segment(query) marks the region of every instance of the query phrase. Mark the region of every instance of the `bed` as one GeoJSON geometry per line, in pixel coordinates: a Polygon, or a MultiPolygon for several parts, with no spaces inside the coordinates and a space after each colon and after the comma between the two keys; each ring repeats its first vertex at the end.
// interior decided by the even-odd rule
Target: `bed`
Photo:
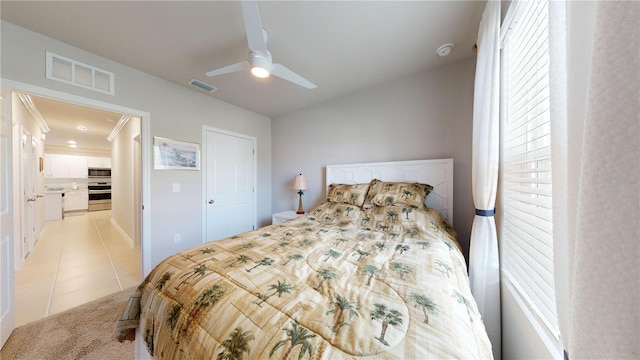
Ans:
{"type": "Polygon", "coordinates": [[[136,330],[137,358],[178,359],[396,359],[492,358],[491,346],[470,290],[465,261],[453,231],[453,159],[429,160],[326,166],[327,193],[325,202],[299,218],[187,249],[167,258],[152,270],[129,301],[117,328],[121,337],[136,330]]]}

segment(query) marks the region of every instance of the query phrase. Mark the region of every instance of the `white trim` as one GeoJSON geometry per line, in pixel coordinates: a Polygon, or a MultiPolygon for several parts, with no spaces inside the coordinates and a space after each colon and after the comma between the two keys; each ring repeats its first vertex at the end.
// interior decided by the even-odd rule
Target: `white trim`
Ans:
{"type": "Polygon", "coordinates": [[[111,223],[131,247],[135,247],[135,243],[134,241],[119,224],[112,216],[110,220],[111,223]]]}
{"type": "Polygon", "coordinates": [[[254,151],[253,152],[253,199],[253,228],[258,229],[257,218],[257,138],[249,135],[234,132],[213,127],[206,125],[202,125],[202,132],[200,168],[202,181],[202,199],[204,200],[202,203],[202,227],[201,231],[202,235],[202,244],[208,242],[206,233],[207,227],[207,202],[205,198],[207,193],[207,184],[206,180],[207,170],[206,165],[207,143],[207,132],[210,131],[226,135],[233,136],[249,140],[253,142],[254,151]]]}
{"type": "Polygon", "coordinates": [[[354,164],[326,165],[326,187],[333,183],[353,184],[360,183],[366,183],[375,178],[384,181],[407,181],[425,183],[435,187],[426,199],[426,205],[437,210],[453,225],[453,159],[435,159],[431,160],[420,160],[354,164]]]}
{"type": "Polygon", "coordinates": [[[11,92],[24,92],[39,96],[47,97],[80,105],[93,107],[104,110],[137,116],[141,119],[142,187],[142,206],[147,211],[142,212],[142,264],[143,278],[147,275],[153,267],[151,261],[151,222],[150,203],[151,173],[150,169],[151,163],[152,144],[150,132],[151,116],[149,112],[118,105],[59,91],[12,80],[1,78],[0,82],[2,82],[3,88],[11,92]]]}
{"type": "Polygon", "coordinates": [[[544,320],[538,315],[536,310],[532,308],[524,298],[514,282],[512,282],[508,273],[501,269],[502,276],[501,277],[503,288],[507,290],[515,300],[522,312],[525,316],[550,354],[555,354],[554,358],[559,359],[563,359],[563,348],[558,334],[554,334],[544,320]]]}
{"type": "Polygon", "coordinates": [[[502,22],[500,30],[500,43],[501,49],[504,45],[504,41],[509,31],[517,22],[514,22],[514,19],[519,18],[515,16],[525,7],[522,5],[522,1],[517,1],[513,0],[510,4],[506,14],[502,22]]]}
{"type": "MultiPolygon", "coordinates": [[[[14,204],[13,183],[15,174],[11,171],[4,174],[7,176],[0,178],[0,214],[0,265],[0,271],[7,280],[0,282],[0,297],[0,318],[0,348],[5,344],[15,327],[15,298],[14,273],[14,259],[15,255],[14,248],[15,241],[13,212],[14,204]]],[[[6,149],[1,149],[0,162],[5,166],[14,164],[13,152],[14,121],[11,117],[11,93],[6,91],[4,84],[0,88],[0,136],[7,136],[6,149]]]]}
{"type": "Polygon", "coordinates": [[[117,136],[121,130],[127,123],[131,118],[131,116],[127,115],[122,115],[118,122],[107,138],[107,141],[112,142],[117,136]]]}
{"type": "Polygon", "coordinates": [[[50,129],[42,115],[33,102],[30,95],[21,93],[17,93],[18,98],[19,98],[25,107],[34,119],[42,132],[46,134],[50,129]]]}
{"type": "MultiPolygon", "coordinates": [[[[139,202],[134,201],[134,205],[137,205],[137,209],[134,210],[134,216],[137,216],[139,221],[134,221],[134,238],[133,240],[135,248],[140,248],[142,239],[142,224],[138,223],[142,220],[142,194],[139,194],[139,202]]],[[[134,160],[134,167],[137,161],[137,165],[141,168],[142,164],[142,136],[140,131],[131,134],[130,143],[139,143],[139,145],[134,145],[134,147],[139,146],[140,156],[139,160],[134,160]]],[[[137,180],[134,184],[134,190],[142,190],[142,171],[140,171],[137,179],[134,176],[134,180],[137,180]]],[[[135,166],[132,170],[135,171],[135,166]]],[[[136,194],[136,191],[133,192],[136,194]]]]}

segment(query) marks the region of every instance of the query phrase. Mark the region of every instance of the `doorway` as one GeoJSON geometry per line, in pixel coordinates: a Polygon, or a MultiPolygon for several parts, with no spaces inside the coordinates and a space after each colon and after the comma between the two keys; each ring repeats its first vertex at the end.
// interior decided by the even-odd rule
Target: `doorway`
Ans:
{"type": "MultiPolygon", "coordinates": [[[[140,157],[134,162],[138,168],[136,180],[141,182],[135,186],[131,183],[130,187],[136,189],[141,196],[142,192],[149,190],[142,183],[142,178],[148,178],[148,170],[142,168],[150,162],[144,158],[150,156],[143,146],[147,142],[142,134],[148,134],[149,118],[149,114],[136,110],[124,108],[116,105],[103,103],[89,99],[86,99],[55,91],[12,82],[6,82],[9,86],[13,86],[13,90],[50,98],[63,102],[72,102],[80,106],[92,106],[101,109],[105,109],[111,111],[125,112],[129,114],[134,114],[138,116],[139,124],[137,131],[137,150],[136,154],[140,157]]],[[[136,243],[139,244],[137,259],[137,265],[140,275],[138,282],[141,280],[143,264],[142,263],[142,253],[141,244],[145,242],[139,238],[145,235],[140,229],[144,228],[143,223],[149,220],[141,214],[143,201],[140,195],[136,203],[140,213],[134,218],[140,223],[136,225],[137,230],[135,232],[137,239],[136,243]]],[[[23,230],[19,227],[14,227],[14,240],[11,247],[4,250],[14,253],[17,248],[16,246],[21,246],[17,239],[23,240],[23,230]]],[[[97,228],[112,225],[109,217],[105,218],[93,217],[88,223],[97,228]]],[[[14,223],[22,224],[23,206],[14,206],[14,223]]],[[[6,294],[10,297],[14,296],[14,289],[10,289],[6,294]]],[[[15,280],[16,276],[12,271],[6,275],[15,280]]],[[[8,311],[13,314],[15,303],[13,303],[8,311]]],[[[14,190],[14,205],[19,197],[14,190]]],[[[129,175],[132,168],[128,166],[127,171],[129,175]]],[[[6,89],[3,85],[3,93],[6,93],[6,89]]],[[[14,189],[18,184],[13,183],[14,189]]],[[[133,141],[129,136],[128,140],[133,141]]],[[[8,115],[11,116],[11,110],[8,115]]],[[[87,302],[92,299],[86,299],[87,302]]],[[[3,320],[3,329],[5,324],[3,320]]],[[[134,181],[132,177],[131,182],[134,181]]]]}

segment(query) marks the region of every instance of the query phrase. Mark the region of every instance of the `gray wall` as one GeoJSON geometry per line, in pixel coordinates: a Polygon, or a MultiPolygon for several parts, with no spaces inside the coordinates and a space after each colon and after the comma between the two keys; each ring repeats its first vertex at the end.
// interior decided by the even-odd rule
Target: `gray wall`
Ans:
{"type": "MultiPolygon", "coordinates": [[[[150,113],[150,136],[158,136],[196,143],[201,143],[202,126],[205,125],[257,137],[257,216],[259,225],[270,223],[271,208],[271,119],[149,75],[110,60],[3,21],[1,25],[1,74],[2,78],[142,111],[150,113]],[[45,79],[45,50],[115,73],[115,96],[108,95],[45,79]]],[[[200,171],[170,171],[150,170],[150,190],[149,207],[144,214],[150,218],[151,248],[145,250],[150,252],[152,266],[170,254],[201,242],[202,232],[202,176],[200,171]],[[182,193],[172,193],[172,183],[181,183],[182,193]],[[182,233],[182,243],[175,244],[173,238],[174,233],[182,233]]],[[[143,139],[143,144],[149,152],[152,139],[143,139]]]]}
{"type": "Polygon", "coordinates": [[[442,158],[454,158],[454,227],[459,235],[459,240],[466,255],[474,210],[471,192],[471,153],[473,93],[475,58],[469,58],[445,66],[378,86],[313,107],[272,119],[273,212],[297,209],[297,194],[292,188],[294,176],[301,172],[308,176],[310,189],[302,196],[306,212],[321,203],[325,192],[325,165],[333,164],[442,158]]]}

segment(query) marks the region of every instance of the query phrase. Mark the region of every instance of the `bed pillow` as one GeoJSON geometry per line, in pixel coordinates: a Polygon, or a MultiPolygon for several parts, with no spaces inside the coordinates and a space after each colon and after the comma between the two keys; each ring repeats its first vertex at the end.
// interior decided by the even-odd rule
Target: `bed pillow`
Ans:
{"type": "Polygon", "coordinates": [[[384,182],[377,179],[372,179],[370,185],[363,208],[369,209],[375,206],[407,206],[421,208],[425,207],[425,201],[428,195],[433,189],[432,185],[418,183],[400,182],[384,182]]]}
{"type": "Polygon", "coordinates": [[[360,207],[363,205],[369,187],[369,183],[363,184],[330,184],[327,196],[327,201],[334,203],[342,203],[354,205],[360,207]]]}

